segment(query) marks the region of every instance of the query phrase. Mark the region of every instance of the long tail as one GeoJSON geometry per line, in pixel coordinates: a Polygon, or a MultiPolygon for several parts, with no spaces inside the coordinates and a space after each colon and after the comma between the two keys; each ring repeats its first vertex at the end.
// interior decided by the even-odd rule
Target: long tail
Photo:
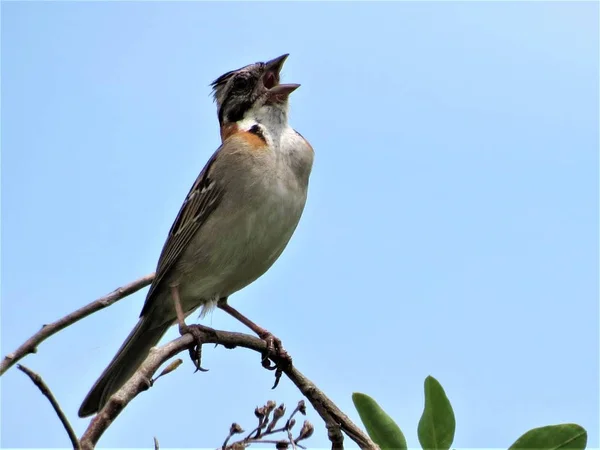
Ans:
{"type": "Polygon", "coordinates": [[[86,417],[99,411],[113,394],[129,379],[147,357],[151,348],[156,345],[172,324],[168,323],[157,327],[150,322],[147,317],[142,317],[123,344],[113,359],[86,396],[78,412],[79,417],[86,417]]]}

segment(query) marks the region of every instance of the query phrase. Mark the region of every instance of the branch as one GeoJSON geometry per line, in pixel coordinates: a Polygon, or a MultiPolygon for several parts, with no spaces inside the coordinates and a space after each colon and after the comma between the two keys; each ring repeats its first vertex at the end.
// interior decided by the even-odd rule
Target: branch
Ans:
{"type": "Polygon", "coordinates": [[[56,399],[49,388],[43,380],[40,375],[36,373],[21,364],[17,365],[18,369],[25,373],[39,389],[43,395],[47,397],[59,418],[70,439],[74,449],[80,450],[81,448],[80,443],[74,431],[64,413],[60,407],[56,399]]]}
{"type": "MultiPolygon", "coordinates": [[[[152,377],[162,364],[180,352],[185,351],[196,342],[191,334],[186,334],[181,337],[170,342],[161,347],[154,347],[147,358],[137,371],[121,389],[111,397],[103,409],[94,417],[81,439],[81,447],[86,450],[93,449],[102,435],[130,401],[153,384],[152,377]]],[[[377,449],[377,445],[339,409],[331,400],[297,369],[290,365],[281,369],[310,402],[318,413],[328,426],[329,435],[333,448],[341,448],[340,429],[346,433],[361,449],[377,449]]],[[[201,332],[200,341],[205,344],[211,343],[220,344],[227,348],[243,347],[264,354],[267,350],[266,343],[259,338],[242,333],[230,332],[215,330],[214,333],[201,332]]]]}
{"type": "MultiPolygon", "coordinates": [[[[152,376],[164,362],[173,356],[189,348],[195,341],[189,333],[161,347],[153,349],[147,359],[130,380],[112,397],[104,408],[93,419],[80,442],[81,448],[92,449],[107,428],[129,402],[141,392],[149,388],[156,379],[152,380],[152,376]]],[[[290,364],[281,369],[311,403],[317,412],[325,422],[333,449],[343,449],[343,431],[362,449],[374,449],[378,448],[336,405],[305,376],[290,364]]],[[[150,274],[119,288],[58,320],[43,327],[12,353],[6,355],[0,365],[0,376],[28,354],[36,352],[39,344],[59,331],[97,311],[101,310],[149,285],[154,280],[154,274],[150,274]]],[[[266,353],[266,343],[262,340],[246,334],[216,331],[215,335],[203,333],[202,343],[219,343],[227,348],[242,347],[250,349],[262,354],[266,353]]],[[[66,420],[59,408],[57,412],[61,421],[66,420]]]]}
{"type": "Polygon", "coordinates": [[[328,431],[328,437],[332,445],[332,450],[343,450],[344,448],[343,443],[344,437],[341,431],[340,426],[336,424],[332,425],[328,423],[326,424],[328,431]]]}
{"type": "Polygon", "coordinates": [[[46,339],[61,330],[93,313],[109,306],[125,297],[130,295],[150,284],[154,278],[154,272],[141,278],[133,282],[121,287],[56,321],[50,324],[45,325],[36,333],[32,336],[15,351],[7,355],[0,364],[0,376],[4,374],[8,369],[28,354],[37,352],[37,346],[46,339]]]}

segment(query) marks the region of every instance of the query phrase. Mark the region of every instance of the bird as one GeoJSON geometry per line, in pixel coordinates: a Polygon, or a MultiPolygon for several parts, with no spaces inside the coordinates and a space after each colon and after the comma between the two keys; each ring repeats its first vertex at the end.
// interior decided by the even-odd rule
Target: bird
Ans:
{"type": "Polygon", "coordinates": [[[156,272],[137,323],[112,360],[85,397],[78,412],[79,417],[87,417],[100,411],[112,396],[135,372],[169,328],[176,323],[184,327],[183,319],[202,306],[200,318],[216,306],[246,324],[272,347],[280,341],[269,332],[248,319],[227,303],[228,297],[247,286],[266,273],[283,252],[297,227],[305,207],[315,152],[310,143],[288,124],[289,96],[300,84],[280,84],[280,73],[288,53],[266,62],[257,62],[223,74],[211,83],[213,96],[217,107],[221,144],[208,160],[189,191],[171,227],[159,257],[156,272]]]}

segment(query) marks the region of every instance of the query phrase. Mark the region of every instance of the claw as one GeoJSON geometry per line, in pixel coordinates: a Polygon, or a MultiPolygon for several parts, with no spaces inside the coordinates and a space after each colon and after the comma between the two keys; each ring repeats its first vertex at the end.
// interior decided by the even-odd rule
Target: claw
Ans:
{"type": "Polygon", "coordinates": [[[200,325],[185,325],[184,327],[180,326],[180,335],[191,334],[194,340],[188,351],[191,359],[196,369],[195,372],[201,371],[202,372],[206,372],[209,370],[202,367],[201,368],[202,347],[206,333],[212,334],[216,334],[215,330],[211,328],[200,325]]]}
{"type": "Polygon", "coordinates": [[[276,369],[277,367],[277,365],[272,363],[267,354],[262,355],[262,359],[261,363],[264,368],[271,371],[276,369]]]}
{"type": "Polygon", "coordinates": [[[279,383],[284,369],[291,366],[292,362],[292,359],[284,348],[280,340],[270,333],[266,332],[260,336],[265,342],[267,347],[265,352],[262,356],[262,366],[267,369],[275,372],[275,380],[272,389],[275,389],[279,383]]]}
{"type": "Polygon", "coordinates": [[[202,344],[195,342],[193,347],[189,348],[190,357],[196,369],[194,373],[199,371],[208,373],[209,369],[205,369],[201,367],[202,344]]]}
{"type": "Polygon", "coordinates": [[[282,367],[276,367],[275,378],[274,384],[271,389],[275,389],[278,385],[280,381],[283,371],[281,368],[282,367]]]}

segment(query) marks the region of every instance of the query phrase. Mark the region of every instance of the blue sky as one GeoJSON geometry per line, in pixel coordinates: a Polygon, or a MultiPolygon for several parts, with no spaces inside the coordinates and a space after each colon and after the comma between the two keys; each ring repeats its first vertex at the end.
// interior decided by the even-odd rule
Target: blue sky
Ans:
{"type": "MultiPolygon", "coordinates": [[[[430,373],[444,385],[457,417],[456,447],[507,447],[528,428],[571,421],[587,427],[590,447],[599,447],[598,206],[598,4],[592,3],[115,3],[2,3],[2,356],[13,349],[43,325],[118,287],[153,270],[167,232],[192,182],[219,142],[218,123],[208,84],[223,72],[290,52],[282,79],[303,84],[291,97],[290,122],[314,145],[316,156],[306,211],[290,245],[269,273],[230,299],[230,303],[283,339],[297,366],[357,421],[350,394],[358,390],[373,396],[404,429],[410,446],[417,447],[416,429],[423,402],[422,382],[430,373]]],[[[262,370],[257,353],[205,348],[206,374],[194,374],[189,361],[135,400],[116,421],[100,443],[106,447],[150,447],[155,435],[163,447],[218,447],[233,420],[252,428],[254,407],[270,399],[293,406],[301,397],[288,380],[271,392],[272,374],[262,370]]],[[[80,434],[89,422],[75,416],[81,400],[137,320],[145,290],[73,326],[43,344],[24,363],[44,376],[80,434]]],[[[46,401],[24,375],[14,369],[2,377],[2,447],[66,447],[68,439],[46,401]]],[[[218,328],[243,331],[243,327],[219,311],[203,322],[218,328]]],[[[325,429],[312,409],[308,416],[317,426],[312,447],[328,447],[325,429]]],[[[174,327],[165,339],[178,336],[174,327]]]]}

